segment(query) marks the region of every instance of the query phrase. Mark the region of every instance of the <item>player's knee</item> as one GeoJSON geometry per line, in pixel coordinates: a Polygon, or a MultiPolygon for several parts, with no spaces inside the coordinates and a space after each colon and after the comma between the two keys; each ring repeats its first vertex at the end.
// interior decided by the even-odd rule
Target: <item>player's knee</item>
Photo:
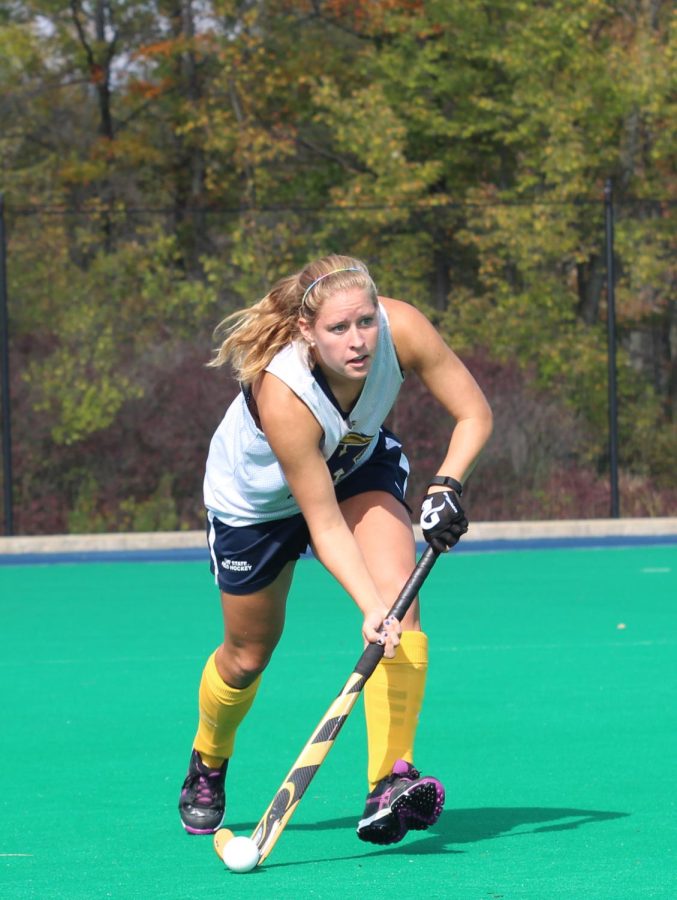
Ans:
{"type": "Polygon", "coordinates": [[[262,648],[252,647],[248,648],[240,648],[227,656],[228,677],[224,680],[234,688],[243,689],[251,685],[265,669],[270,659],[271,653],[262,648]]]}

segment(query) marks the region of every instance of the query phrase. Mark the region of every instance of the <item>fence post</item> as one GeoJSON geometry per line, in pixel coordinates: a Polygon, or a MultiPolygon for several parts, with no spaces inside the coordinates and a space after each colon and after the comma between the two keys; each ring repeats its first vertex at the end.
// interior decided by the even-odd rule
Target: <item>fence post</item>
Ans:
{"type": "Polygon", "coordinates": [[[3,489],[4,521],[5,536],[13,535],[12,465],[10,388],[9,345],[9,325],[6,268],[6,241],[4,207],[4,196],[0,193],[0,376],[2,384],[1,394],[2,416],[3,489]]]}
{"type": "Polygon", "coordinates": [[[610,178],[605,181],[604,196],[605,216],[606,258],[607,312],[608,395],[609,449],[610,484],[610,517],[618,519],[620,512],[618,478],[618,409],[617,394],[615,286],[613,182],[610,178]]]}

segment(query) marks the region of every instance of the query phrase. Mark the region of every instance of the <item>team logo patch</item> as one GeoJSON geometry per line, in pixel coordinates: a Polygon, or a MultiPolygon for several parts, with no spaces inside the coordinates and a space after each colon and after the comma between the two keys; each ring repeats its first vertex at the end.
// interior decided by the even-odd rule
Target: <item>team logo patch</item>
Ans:
{"type": "Polygon", "coordinates": [[[327,462],[335,484],[351,472],[360,461],[373,439],[373,435],[367,435],[356,432],[348,432],[341,440],[335,452],[327,462]]]}

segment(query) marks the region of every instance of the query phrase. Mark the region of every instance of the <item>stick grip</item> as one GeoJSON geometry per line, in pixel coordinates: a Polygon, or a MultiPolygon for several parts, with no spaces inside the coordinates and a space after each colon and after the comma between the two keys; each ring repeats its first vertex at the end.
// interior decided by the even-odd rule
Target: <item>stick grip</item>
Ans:
{"type": "MultiPolygon", "coordinates": [[[[387,617],[393,617],[401,621],[410,607],[431,570],[439,553],[432,546],[428,546],[390,610],[387,617]]],[[[373,673],[384,654],[384,646],[374,643],[367,646],[355,666],[354,671],[368,679],[373,673]]]]}

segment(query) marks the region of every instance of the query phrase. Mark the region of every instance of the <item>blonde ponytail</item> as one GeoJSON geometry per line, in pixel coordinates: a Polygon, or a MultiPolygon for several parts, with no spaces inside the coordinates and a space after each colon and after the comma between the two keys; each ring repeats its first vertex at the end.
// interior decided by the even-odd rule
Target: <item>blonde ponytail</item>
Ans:
{"type": "Polygon", "coordinates": [[[230,314],[216,327],[215,336],[226,335],[208,366],[217,367],[230,363],[238,380],[249,384],[265,369],[276,354],[292,341],[300,338],[298,321],[301,316],[308,321],[313,321],[326,297],[339,290],[361,288],[366,289],[375,305],[377,301],[376,288],[364,263],[347,256],[331,255],[308,264],[302,271],[278,281],[267,295],[253,306],[230,314]]]}

